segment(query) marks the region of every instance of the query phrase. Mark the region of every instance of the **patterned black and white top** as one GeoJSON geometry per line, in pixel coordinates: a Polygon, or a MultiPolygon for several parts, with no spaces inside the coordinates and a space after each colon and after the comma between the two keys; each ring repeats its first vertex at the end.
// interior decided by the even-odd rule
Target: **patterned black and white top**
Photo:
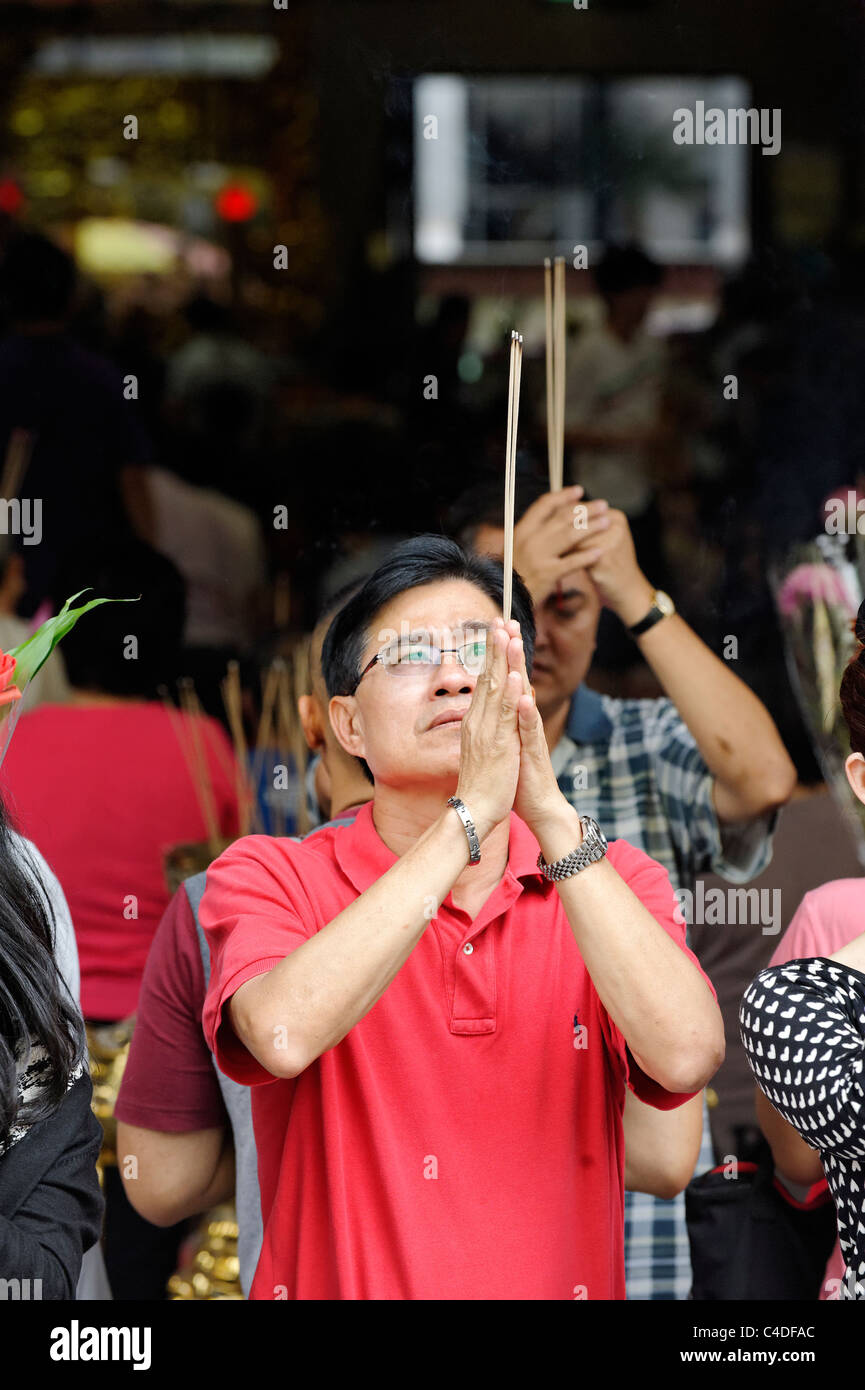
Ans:
{"type": "Polygon", "coordinates": [[[740,1007],[740,1032],[749,1064],[759,1087],[777,1110],[819,1154],[836,1205],[840,1245],[848,1272],[839,1294],[844,1299],[865,1299],[865,1092],[862,1073],[865,1060],[865,974],[825,958],[807,958],[762,970],[748,987],[740,1007]]]}

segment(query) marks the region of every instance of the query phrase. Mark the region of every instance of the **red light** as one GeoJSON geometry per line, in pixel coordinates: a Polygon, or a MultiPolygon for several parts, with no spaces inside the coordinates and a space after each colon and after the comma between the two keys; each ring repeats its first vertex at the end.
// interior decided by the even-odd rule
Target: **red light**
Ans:
{"type": "Polygon", "coordinates": [[[0,180],[0,211],[12,215],[16,214],[20,209],[23,203],[23,195],[19,187],[11,179],[0,180]]]}
{"type": "Polygon", "coordinates": [[[216,209],[219,216],[224,221],[237,223],[249,221],[254,215],[257,210],[258,202],[254,194],[247,188],[241,185],[228,185],[221,190],[216,198],[216,209]]]}

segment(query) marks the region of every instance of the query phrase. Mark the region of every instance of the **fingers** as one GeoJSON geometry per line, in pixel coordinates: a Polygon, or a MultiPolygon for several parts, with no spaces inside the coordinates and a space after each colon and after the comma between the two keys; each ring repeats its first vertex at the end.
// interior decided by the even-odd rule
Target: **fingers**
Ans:
{"type": "Polygon", "coordinates": [[[517,672],[520,677],[521,694],[530,692],[531,688],[526,669],[524,645],[520,633],[520,627],[518,621],[511,619],[506,625],[511,638],[508,649],[509,669],[517,672]]]}
{"type": "Polygon", "coordinates": [[[557,524],[555,531],[551,532],[548,539],[551,552],[561,556],[584,542],[586,538],[608,530],[610,525],[610,512],[608,504],[604,499],[585,504],[580,510],[575,510],[569,518],[562,518],[557,524]]]}
{"type": "Polygon", "coordinates": [[[472,708],[477,711],[477,718],[481,717],[488,701],[501,687],[506,677],[508,637],[501,619],[497,617],[489,634],[487,655],[484,666],[477,679],[472,699],[472,708]]]}
{"type": "Polygon", "coordinates": [[[539,497],[526,510],[515,529],[520,531],[523,536],[528,537],[547,524],[559,514],[567,518],[572,517],[574,505],[583,497],[584,490],[581,485],[573,485],[556,492],[546,493],[539,497]]]}

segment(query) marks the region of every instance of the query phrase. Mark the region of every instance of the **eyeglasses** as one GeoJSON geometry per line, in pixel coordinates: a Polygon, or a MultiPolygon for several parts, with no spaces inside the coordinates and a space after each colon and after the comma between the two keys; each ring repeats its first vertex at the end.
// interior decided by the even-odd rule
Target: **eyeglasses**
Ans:
{"type": "Polygon", "coordinates": [[[443,649],[426,639],[404,640],[391,644],[373,657],[360,674],[354,689],[376,663],[380,663],[390,676],[404,680],[413,673],[418,674],[428,672],[431,667],[441,665],[443,655],[454,654],[467,673],[477,676],[481,674],[485,667],[487,650],[487,632],[479,633],[472,639],[452,649],[443,649]]]}

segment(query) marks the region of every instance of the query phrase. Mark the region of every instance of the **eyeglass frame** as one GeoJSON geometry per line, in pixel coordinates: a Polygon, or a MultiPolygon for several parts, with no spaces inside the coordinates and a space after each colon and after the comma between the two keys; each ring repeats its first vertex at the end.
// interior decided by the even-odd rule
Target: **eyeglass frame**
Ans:
{"type": "MultiPolygon", "coordinates": [[[[352,693],[354,694],[363,678],[375,664],[380,662],[385,653],[393,648],[394,643],[390,642],[373,656],[361,672],[356,681],[352,693]]],[[[457,654],[461,667],[470,675],[475,674],[466,666],[461,654],[465,646],[471,645],[471,638],[460,647],[449,649],[439,648],[431,644],[438,652],[440,658],[449,654],[457,654]]],[[[491,625],[478,623],[476,631],[484,633],[485,639],[492,629],[491,625]]],[[[396,640],[401,645],[403,641],[410,643],[412,639],[408,638],[400,638],[396,640]]],[[[442,664],[441,660],[433,663],[427,663],[432,667],[437,667],[442,664]]],[[[414,639],[418,641],[427,639],[414,639]]]]}

